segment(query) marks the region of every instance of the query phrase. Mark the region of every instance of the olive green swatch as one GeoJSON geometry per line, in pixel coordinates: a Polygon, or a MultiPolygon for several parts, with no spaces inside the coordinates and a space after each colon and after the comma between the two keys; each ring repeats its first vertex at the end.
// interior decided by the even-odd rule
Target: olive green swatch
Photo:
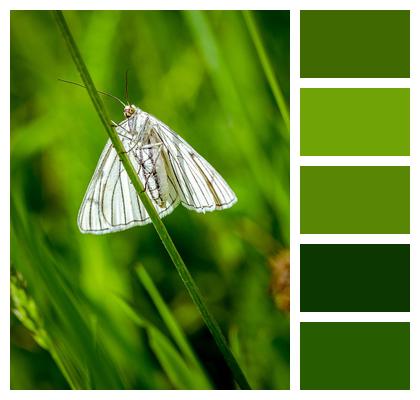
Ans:
{"type": "Polygon", "coordinates": [[[410,246],[406,244],[301,244],[300,249],[300,308],[302,312],[410,312],[410,246]]]}
{"type": "Polygon", "coordinates": [[[409,167],[403,166],[337,166],[331,167],[301,166],[300,200],[301,208],[301,234],[408,234],[410,230],[410,191],[409,187],[410,173],[409,167]]]}
{"type": "Polygon", "coordinates": [[[300,137],[301,155],[306,156],[410,156],[410,90],[406,88],[335,88],[331,89],[319,88],[307,88],[301,89],[300,104],[300,137]]]}
{"type": "Polygon", "coordinates": [[[410,388],[410,324],[405,322],[379,322],[375,323],[355,322],[337,322],[331,323],[321,322],[311,323],[301,323],[300,336],[300,381],[301,389],[354,390],[367,390],[371,389],[386,390],[404,390],[410,388]]]}
{"type": "Polygon", "coordinates": [[[406,10],[312,10],[300,12],[300,66],[302,78],[408,78],[410,74],[410,12],[406,10]]]}

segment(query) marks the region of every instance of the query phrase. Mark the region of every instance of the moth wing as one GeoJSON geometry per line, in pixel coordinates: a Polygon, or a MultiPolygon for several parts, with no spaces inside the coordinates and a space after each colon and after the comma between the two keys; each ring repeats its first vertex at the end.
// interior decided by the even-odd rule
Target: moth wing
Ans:
{"type": "MultiPolygon", "coordinates": [[[[109,139],[102,153],[95,171],[84,198],[78,214],[78,226],[82,233],[102,234],[124,230],[134,226],[147,224],[151,222],[150,218],[130,180],[115,149],[109,139]]],[[[161,218],[172,212],[179,202],[179,197],[174,184],[169,180],[168,195],[164,205],[158,205],[153,203],[161,218]]],[[[145,175],[141,172],[141,167],[134,156],[131,150],[128,155],[142,182],[148,191],[145,175]]],[[[121,139],[126,149],[129,150],[131,141],[123,137],[121,139]]]]}
{"type": "Polygon", "coordinates": [[[181,203],[187,208],[203,213],[215,210],[222,210],[230,207],[237,202],[236,195],[219,173],[181,137],[160,121],[157,120],[157,131],[160,139],[163,143],[166,150],[168,159],[177,185],[181,203]]]}

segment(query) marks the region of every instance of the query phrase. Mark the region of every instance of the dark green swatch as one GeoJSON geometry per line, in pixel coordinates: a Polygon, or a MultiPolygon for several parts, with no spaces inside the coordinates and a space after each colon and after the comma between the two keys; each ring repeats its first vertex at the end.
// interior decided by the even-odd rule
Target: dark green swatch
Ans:
{"type": "Polygon", "coordinates": [[[313,10],[300,12],[300,50],[301,78],[408,78],[410,74],[410,12],[406,10],[313,10]]]}
{"type": "Polygon", "coordinates": [[[410,156],[410,90],[406,88],[335,88],[331,89],[319,88],[306,88],[301,90],[300,102],[301,108],[300,119],[301,155],[306,156],[410,156]]]}
{"type": "Polygon", "coordinates": [[[387,390],[398,389],[402,390],[410,388],[410,323],[392,322],[366,323],[361,322],[327,323],[301,323],[300,338],[300,381],[301,389],[351,390],[382,389],[387,390]]]}
{"type": "Polygon", "coordinates": [[[410,312],[410,248],[408,244],[301,244],[300,249],[300,308],[302,312],[410,312]]]}
{"type": "Polygon", "coordinates": [[[302,166],[301,171],[300,205],[301,209],[301,234],[408,234],[410,230],[410,191],[409,187],[410,173],[409,167],[403,166],[349,166],[320,167],[308,166],[302,166]]]}

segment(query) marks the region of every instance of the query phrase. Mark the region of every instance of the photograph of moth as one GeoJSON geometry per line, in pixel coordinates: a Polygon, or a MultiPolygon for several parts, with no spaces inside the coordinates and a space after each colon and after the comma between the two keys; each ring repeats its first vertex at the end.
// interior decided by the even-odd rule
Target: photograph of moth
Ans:
{"type": "MultiPolygon", "coordinates": [[[[147,193],[160,217],[168,216],[180,202],[186,208],[202,213],[229,208],[237,201],[235,194],[219,173],[182,138],[161,121],[136,106],[117,99],[125,106],[123,112],[126,119],[120,123],[112,123],[147,193]]],[[[151,220],[128,176],[112,143],[108,140],[87,190],[78,214],[78,225],[81,233],[104,234],[124,230],[134,226],[149,224],[151,220]]]]}

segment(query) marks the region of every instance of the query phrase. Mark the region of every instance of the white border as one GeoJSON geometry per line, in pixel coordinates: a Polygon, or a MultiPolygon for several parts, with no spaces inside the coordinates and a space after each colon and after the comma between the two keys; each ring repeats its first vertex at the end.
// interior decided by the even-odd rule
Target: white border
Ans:
{"type": "MultiPolygon", "coordinates": [[[[10,184],[10,98],[10,62],[0,65],[1,70],[0,77],[0,87],[3,88],[1,100],[0,114],[3,121],[3,131],[0,135],[0,149],[1,153],[0,160],[0,181],[3,187],[9,188],[8,193],[4,190],[0,199],[1,241],[0,255],[1,259],[0,265],[1,269],[0,286],[0,336],[1,342],[0,355],[0,369],[3,373],[4,379],[0,380],[0,392],[5,394],[9,387],[10,377],[10,274],[10,184]]],[[[8,10],[1,8],[0,18],[0,36],[2,39],[0,42],[0,57],[4,60],[10,60],[10,22],[8,10]]]]}
{"type": "MultiPolygon", "coordinates": [[[[420,358],[419,324],[420,320],[420,292],[417,287],[420,278],[419,245],[418,241],[419,215],[418,207],[411,207],[411,235],[405,235],[373,235],[299,235],[299,166],[301,162],[328,163],[328,158],[318,161],[299,158],[299,87],[411,87],[411,156],[407,165],[411,165],[411,204],[419,204],[419,164],[420,148],[418,113],[420,108],[419,95],[419,53],[420,21],[417,2],[406,0],[345,0],[338,2],[334,0],[262,0],[258,1],[242,0],[207,1],[201,0],[178,1],[170,5],[161,0],[149,1],[127,0],[123,2],[104,0],[100,3],[94,0],[64,0],[58,1],[44,0],[32,1],[28,0],[2,1],[0,6],[1,60],[9,60],[10,26],[9,13],[10,9],[127,9],[280,9],[291,10],[291,124],[292,128],[291,149],[291,256],[292,264],[291,283],[291,391],[262,391],[257,395],[267,398],[297,399],[301,398],[318,399],[352,399],[356,397],[370,399],[405,399],[420,395],[419,384],[416,379],[420,374],[419,362],[420,358]],[[334,318],[338,319],[351,317],[346,312],[328,316],[318,314],[310,317],[304,313],[299,313],[299,242],[304,243],[411,243],[411,313],[402,313],[411,323],[411,391],[299,391],[299,320],[334,318]],[[299,79],[299,13],[299,9],[411,9],[411,79],[359,79],[355,80],[337,79],[299,79]]],[[[0,209],[2,225],[2,247],[0,252],[2,272],[0,280],[0,336],[1,340],[0,357],[1,380],[0,391],[2,398],[31,399],[41,399],[74,398],[74,391],[10,391],[9,336],[9,289],[10,235],[9,194],[4,194],[1,198],[0,209]]],[[[76,395],[81,398],[106,398],[136,399],[140,396],[149,399],[171,396],[175,399],[213,398],[217,396],[243,398],[254,398],[253,392],[223,391],[212,392],[202,391],[173,391],[169,393],[161,391],[94,391],[78,391],[76,395]]],[[[0,150],[5,153],[0,159],[1,184],[6,183],[10,189],[9,160],[10,139],[6,132],[10,131],[10,64],[2,61],[0,79],[2,91],[1,116],[4,131],[0,138],[0,150]]],[[[391,320],[397,316],[381,313],[382,320],[391,320]]],[[[346,160],[335,160],[343,165],[354,165],[346,156],[346,160]]],[[[396,165],[391,163],[377,165],[396,165]]]]}
{"type": "Polygon", "coordinates": [[[300,244],[317,244],[321,243],[332,244],[410,244],[410,234],[337,234],[300,234],[300,244]]]}
{"type": "Polygon", "coordinates": [[[319,10],[350,10],[354,9],[367,10],[373,9],[406,10],[415,8],[414,2],[410,0],[343,0],[338,3],[336,0],[292,0],[259,0],[256,5],[255,0],[214,0],[210,2],[209,0],[179,0],[173,4],[169,4],[166,0],[143,1],[140,3],[136,0],[127,0],[124,2],[116,2],[113,0],[102,0],[100,8],[95,0],[61,0],[57,1],[49,0],[37,0],[36,5],[30,0],[5,0],[2,5],[7,9],[24,10],[38,9],[51,10],[59,8],[63,10],[177,10],[270,10],[308,10],[312,9],[319,10]]]}
{"type": "Polygon", "coordinates": [[[363,78],[300,78],[300,87],[303,88],[410,88],[410,78],[369,78],[371,79],[363,78]]]}
{"type": "Polygon", "coordinates": [[[420,351],[419,336],[420,332],[419,328],[420,316],[420,292],[416,284],[420,281],[420,275],[419,268],[420,262],[419,245],[419,235],[420,221],[418,207],[420,200],[420,191],[419,187],[420,177],[419,171],[420,143],[419,131],[420,127],[419,119],[420,99],[419,95],[420,87],[420,81],[419,77],[420,69],[420,55],[418,39],[420,36],[420,8],[416,7],[411,11],[410,34],[411,41],[410,48],[411,59],[410,68],[411,73],[410,114],[410,152],[411,156],[410,179],[410,230],[411,234],[410,253],[410,334],[410,352],[411,362],[410,364],[411,372],[410,376],[412,392],[420,393],[420,383],[418,379],[420,372],[420,351]]]}
{"type": "Polygon", "coordinates": [[[410,162],[411,160],[409,156],[299,156],[299,162],[301,166],[391,166],[410,166],[410,162]]]}
{"type": "Polygon", "coordinates": [[[291,124],[290,145],[290,259],[291,263],[290,274],[290,290],[291,296],[290,307],[290,391],[299,390],[300,360],[300,320],[299,316],[300,306],[300,245],[299,241],[300,229],[300,167],[299,163],[300,145],[300,48],[300,11],[297,9],[292,9],[290,13],[290,55],[291,59],[290,78],[290,120],[291,124]]]}
{"type": "Polygon", "coordinates": [[[300,312],[300,320],[306,322],[409,322],[410,314],[409,312],[300,312]]]}

